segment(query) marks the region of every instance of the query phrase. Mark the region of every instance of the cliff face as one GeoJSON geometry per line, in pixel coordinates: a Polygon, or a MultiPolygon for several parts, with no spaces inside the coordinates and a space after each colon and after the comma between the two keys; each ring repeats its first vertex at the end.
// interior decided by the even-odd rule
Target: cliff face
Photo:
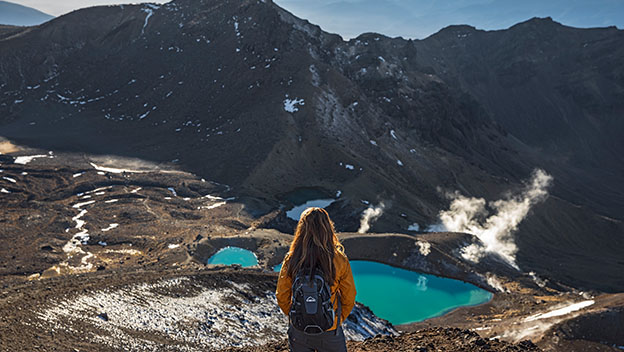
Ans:
{"type": "Polygon", "coordinates": [[[372,230],[404,233],[411,223],[433,224],[448,202],[441,190],[494,199],[520,183],[537,166],[555,175],[554,197],[539,206],[518,233],[521,266],[575,286],[614,290],[624,287],[613,280],[624,267],[618,257],[622,250],[622,190],[617,176],[621,174],[622,96],[621,31],[614,29],[576,30],[545,20],[533,20],[500,32],[480,32],[468,27],[450,27],[423,41],[407,41],[367,33],[347,43],[267,1],[192,1],[180,0],[160,6],[147,4],[92,8],[76,11],[35,28],[0,34],[0,134],[26,145],[72,151],[130,156],[174,164],[208,179],[232,186],[238,195],[259,197],[276,206],[285,192],[311,186],[342,194],[342,200],[329,208],[343,231],[355,231],[360,213],[366,206],[362,201],[391,204],[372,230]]]}

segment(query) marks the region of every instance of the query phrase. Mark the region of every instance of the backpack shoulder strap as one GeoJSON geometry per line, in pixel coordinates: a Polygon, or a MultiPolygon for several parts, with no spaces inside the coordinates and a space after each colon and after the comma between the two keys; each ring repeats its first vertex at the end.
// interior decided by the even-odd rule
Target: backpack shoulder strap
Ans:
{"type": "Polygon", "coordinates": [[[336,328],[334,331],[334,335],[337,335],[338,329],[340,328],[341,324],[341,303],[340,294],[337,290],[336,295],[336,297],[338,305],[336,315],[337,313],[337,323],[336,328]]]}

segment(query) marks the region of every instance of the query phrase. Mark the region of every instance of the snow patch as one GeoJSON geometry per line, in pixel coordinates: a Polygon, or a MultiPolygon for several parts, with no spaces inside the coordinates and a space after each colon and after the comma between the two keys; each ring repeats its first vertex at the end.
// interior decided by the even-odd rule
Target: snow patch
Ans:
{"type": "Polygon", "coordinates": [[[24,165],[30,163],[33,159],[38,158],[53,158],[53,156],[51,155],[34,155],[30,156],[22,156],[16,157],[16,159],[14,161],[15,164],[20,164],[24,165]]]}
{"type": "Polygon", "coordinates": [[[591,306],[596,302],[593,300],[586,300],[588,301],[579,302],[553,310],[552,310],[547,313],[542,313],[530,316],[525,319],[524,322],[529,322],[537,320],[544,319],[566,315],[579,310],[591,306]]]}
{"type": "Polygon", "coordinates": [[[102,194],[101,192],[112,188],[112,186],[104,186],[106,187],[102,187],[89,191],[85,192],[85,194],[102,194]]]}
{"type": "Polygon", "coordinates": [[[144,35],[146,27],[147,27],[150,18],[153,14],[153,9],[144,8],[141,10],[147,14],[144,21],[144,24],[141,31],[141,35],[144,35]]]}
{"type": "Polygon", "coordinates": [[[99,166],[96,164],[91,162],[90,164],[94,169],[105,172],[116,173],[125,173],[123,172],[130,173],[146,173],[151,171],[138,170],[124,169],[108,167],[99,166]]]}
{"type": "Polygon", "coordinates": [[[3,176],[2,178],[10,182],[14,183],[18,182],[14,179],[9,177],[3,176]]]}
{"type": "Polygon", "coordinates": [[[72,218],[72,221],[76,222],[76,224],[75,228],[79,230],[82,230],[83,226],[87,223],[83,220],[80,219],[87,213],[87,210],[81,210],[81,211],[79,214],[72,218]]]}
{"type": "Polygon", "coordinates": [[[204,207],[204,209],[214,209],[218,207],[222,206],[226,204],[226,202],[218,202],[209,206],[204,207]]]}
{"type": "Polygon", "coordinates": [[[298,99],[296,98],[292,100],[287,98],[284,101],[284,110],[288,112],[293,113],[299,111],[299,108],[295,105],[301,105],[301,106],[305,105],[304,99],[298,99]]]}
{"type": "Polygon", "coordinates": [[[240,37],[241,34],[239,30],[239,24],[236,20],[234,23],[234,25],[235,33],[237,37],[240,37]]]}
{"type": "Polygon", "coordinates": [[[95,203],[95,200],[91,200],[91,201],[84,202],[73,205],[73,208],[79,209],[83,207],[84,206],[95,203]]]}
{"type": "Polygon", "coordinates": [[[88,243],[90,237],[88,230],[84,229],[86,222],[80,219],[88,212],[83,209],[79,214],[72,218],[72,221],[76,222],[75,228],[80,231],[74,235],[63,247],[63,251],[68,254],[68,258],[79,255],[82,255],[80,266],[77,267],[71,266],[66,260],[52,267],[47,270],[52,270],[59,274],[61,273],[61,267],[71,273],[78,272],[91,271],[93,268],[93,264],[87,261],[95,256],[91,252],[86,252],[78,246],[82,244],[84,245],[88,243]]]}
{"type": "Polygon", "coordinates": [[[149,110],[143,114],[139,116],[139,120],[141,120],[148,116],[151,111],[152,110],[149,110]]]}
{"type": "Polygon", "coordinates": [[[120,225],[116,223],[112,223],[114,224],[110,224],[108,227],[101,230],[103,232],[107,232],[118,227],[120,225]]]}
{"type": "Polygon", "coordinates": [[[105,253],[125,254],[130,255],[141,255],[144,253],[143,252],[138,250],[132,249],[110,249],[105,251],[105,253]]]}

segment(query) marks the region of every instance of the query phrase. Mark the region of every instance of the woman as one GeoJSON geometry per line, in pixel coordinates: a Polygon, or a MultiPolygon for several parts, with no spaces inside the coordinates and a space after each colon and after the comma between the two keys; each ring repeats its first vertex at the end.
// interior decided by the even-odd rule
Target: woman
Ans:
{"type": "Polygon", "coordinates": [[[333,326],[327,331],[317,335],[310,335],[298,330],[289,324],[288,335],[291,352],[308,351],[328,352],[339,351],[346,351],[345,337],[338,320],[342,323],[350,313],[355,303],[356,291],[349,261],[335,233],[334,225],[326,211],[321,208],[306,208],[300,217],[290,249],[285,258],[279,276],[276,293],[278,304],[283,312],[288,315],[291,307],[292,287],[293,280],[302,269],[309,273],[313,268],[321,273],[331,289],[331,297],[335,312],[340,305],[340,310],[336,316],[333,326]]]}

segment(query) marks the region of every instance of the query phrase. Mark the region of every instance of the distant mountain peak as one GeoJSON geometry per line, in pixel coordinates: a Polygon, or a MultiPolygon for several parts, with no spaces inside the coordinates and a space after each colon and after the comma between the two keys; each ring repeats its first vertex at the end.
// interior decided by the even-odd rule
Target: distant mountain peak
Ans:
{"type": "Polygon", "coordinates": [[[533,17],[523,22],[518,23],[510,28],[516,27],[531,26],[535,27],[540,26],[546,27],[559,26],[563,26],[562,24],[554,20],[553,19],[553,18],[549,16],[547,17],[533,17]]]}
{"type": "Polygon", "coordinates": [[[38,25],[47,21],[55,17],[35,9],[21,5],[5,1],[0,1],[0,24],[20,26],[31,26],[38,25]]]}
{"type": "Polygon", "coordinates": [[[462,38],[467,35],[481,31],[483,31],[474,27],[474,26],[462,24],[463,25],[450,25],[441,29],[436,33],[432,34],[430,37],[456,37],[462,38]]]}

